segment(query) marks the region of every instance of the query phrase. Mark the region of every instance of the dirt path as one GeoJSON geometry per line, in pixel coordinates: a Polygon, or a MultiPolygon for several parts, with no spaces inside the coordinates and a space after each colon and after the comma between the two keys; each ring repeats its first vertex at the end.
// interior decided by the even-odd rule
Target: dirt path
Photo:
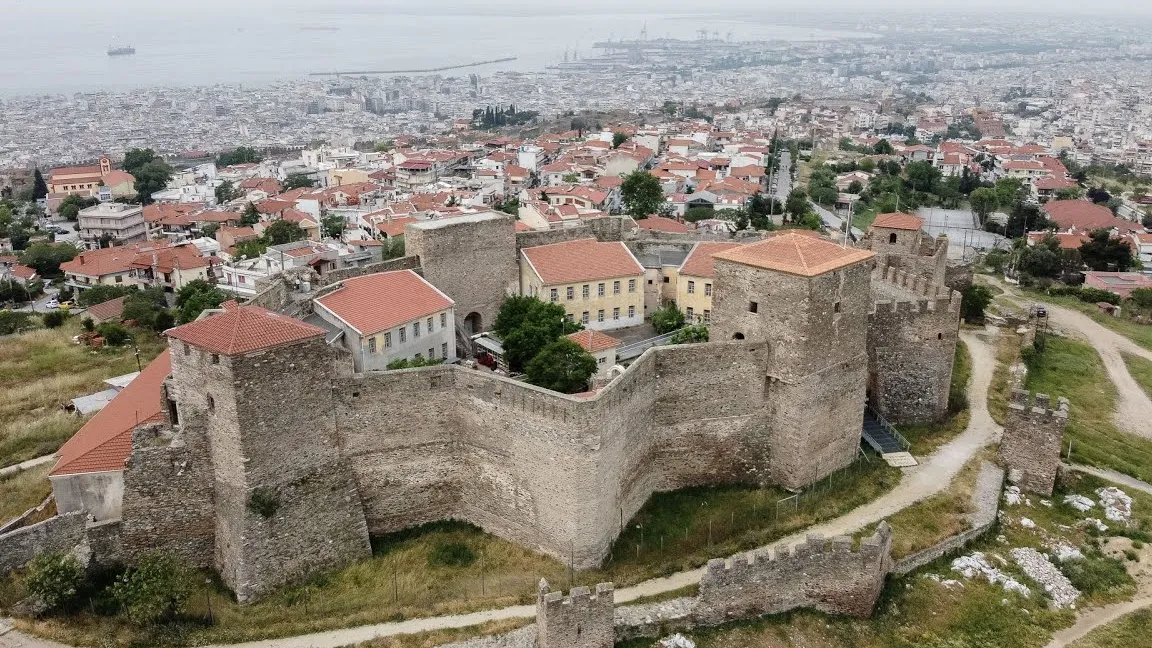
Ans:
{"type": "Polygon", "coordinates": [[[1128,488],[1152,494],[1152,485],[1125,474],[1110,470],[1075,464],[1068,466],[1074,471],[1096,476],[1128,488]]]}
{"type": "Polygon", "coordinates": [[[1073,626],[1056,632],[1045,648],[1063,648],[1082,638],[1095,629],[1108,624],[1128,614],[1152,605],[1152,595],[1126,602],[1111,605],[1083,612],[1078,616],[1077,621],[1073,626]]]}
{"type": "Polygon", "coordinates": [[[50,454],[29,460],[10,466],[0,468],[0,478],[26,470],[46,463],[54,460],[56,454],[50,454]]]}

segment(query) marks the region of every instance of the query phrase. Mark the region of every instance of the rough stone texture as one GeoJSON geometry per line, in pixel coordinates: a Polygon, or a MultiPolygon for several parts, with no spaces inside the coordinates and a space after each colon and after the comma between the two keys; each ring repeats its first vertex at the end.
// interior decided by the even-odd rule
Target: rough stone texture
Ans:
{"type": "Polygon", "coordinates": [[[946,285],[948,240],[946,236],[942,235],[933,240],[924,230],[913,231],[876,227],[874,226],[860,245],[876,253],[876,264],[878,268],[896,267],[913,276],[917,276],[934,285],[941,286],[946,285]],[[890,242],[891,235],[896,235],[896,242],[890,242]]]}
{"type": "Polygon", "coordinates": [[[945,271],[944,286],[957,291],[963,292],[963,290],[973,282],[974,264],[970,262],[965,263],[947,264],[945,271]]]}
{"type": "Polygon", "coordinates": [[[853,551],[853,540],[848,537],[833,538],[830,543],[820,536],[809,536],[807,543],[795,546],[792,551],[780,550],[773,559],[765,554],[734,557],[728,566],[723,559],[711,560],[701,581],[697,616],[701,624],[713,625],[732,620],[779,613],[798,608],[812,608],[830,614],[840,614],[864,618],[871,615],[891,565],[891,529],[882,522],[874,535],[862,542],[858,551],[853,551]]]}
{"type": "Polygon", "coordinates": [[[866,338],[871,301],[869,263],[861,262],[811,278],[771,271],[717,259],[711,335],[716,340],[743,339],[768,343],[769,354],[758,424],[749,428],[748,446],[769,468],[762,478],[795,489],[851,463],[858,445],[863,416],[867,370],[866,338]]]}
{"type": "Polygon", "coordinates": [[[1059,469],[1062,438],[1068,421],[1068,400],[1060,398],[1056,409],[1049,408],[1050,401],[1048,395],[1036,394],[1034,401],[1030,392],[1014,389],[1012,395],[999,453],[1000,460],[1007,470],[1009,481],[1018,485],[1024,490],[1043,495],[1051,495],[1059,469]]]}
{"type": "Polygon", "coordinates": [[[617,607],[615,611],[615,628],[618,642],[642,637],[658,637],[673,632],[689,630],[697,626],[696,615],[700,600],[695,597],[683,597],[666,601],[644,604],[617,607]]]}
{"type": "Polygon", "coordinates": [[[124,497],[122,507],[121,541],[123,553],[131,558],[155,549],[172,552],[190,564],[205,567],[213,565],[215,512],[212,491],[211,467],[203,422],[181,418],[186,423],[176,431],[158,423],[138,427],[133,433],[133,448],[124,473],[124,497]]]}
{"type": "Polygon", "coordinates": [[[503,634],[474,638],[469,640],[440,645],[440,648],[537,648],[537,629],[535,624],[531,624],[525,627],[503,634]]]}
{"type": "Polygon", "coordinates": [[[977,538],[983,536],[995,524],[999,507],[999,498],[1003,486],[1004,470],[988,462],[983,462],[972,499],[975,511],[968,515],[969,529],[954,535],[928,548],[906,557],[899,561],[893,568],[894,573],[905,574],[934,561],[943,556],[958,550],[977,538]]]}
{"type": "Polygon", "coordinates": [[[56,516],[42,522],[15,530],[0,536],[0,576],[27,564],[39,553],[49,551],[69,551],[83,542],[85,535],[85,513],[74,512],[56,516]]]}
{"type": "Polygon", "coordinates": [[[122,523],[118,519],[88,524],[85,531],[86,537],[91,553],[91,558],[94,564],[104,567],[111,567],[121,565],[126,562],[122,544],[122,523]]]}
{"type": "Polygon", "coordinates": [[[872,288],[876,302],[868,325],[869,399],[887,420],[898,423],[933,421],[946,417],[956,347],[959,333],[960,293],[928,283],[924,278],[890,267],[873,275],[872,288]]]}
{"type": "Polygon", "coordinates": [[[375,273],[405,270],[416,270],[420,268],[420,261],[415,255],[410,255],[378,262],[371,264],[326,272],[323,279],[326,284],[334,284],[352,278],[375,273]]]}
{"type": "Polygon", "coordinates": [[[611,648],[615,645],[613,586],[609,583],[602,583],[596,586],[595,594],[585,587],[574,587],[568,596],[563,596],[562,592],[551,592],[546,581],[541,580],[538,591],[536,625],[537,635],[536,648],[611,648]]]}
{"type": "Polygon", "coordinates": [[[490,328],[506,295],[516,291],[518,272],[516,251],[515,218],[493,214],[469,216],[409,224],[405,231],[405,253],[418,257],[425,278],[455,301],[457,314],[466,319],[474,312],[480,316],[482,331],[490,328]]]}

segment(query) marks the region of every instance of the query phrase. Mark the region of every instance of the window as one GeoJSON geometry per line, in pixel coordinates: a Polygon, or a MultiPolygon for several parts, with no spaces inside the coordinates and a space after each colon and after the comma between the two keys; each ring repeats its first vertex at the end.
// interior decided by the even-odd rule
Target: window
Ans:
{"type": "Polygon", "coordinates": [[[447,314],[445,313],[441,313],[440,316],[440,324],[441,328],[445,328],[447,325],[447,314]]]}
{"type": "Polygon", "coordinates": [[[415,322],[412,327],[413,329],[413,338],[416,339],[420,337],[420,322],[415,322]]]}
{"type": "Polygon", "coordinates": [[[426,322],[427,332],[432,333],[434,329],[434,321],[432,317],[428,317],[426,322]]]}
{"type": "Polygon", "coordinates": [[[703,311],[703,322],[706,323],[710,323],[710,320],[711,312],[708,308],[703,311]]]}
{"type": "Polygon", "coordinates": [[[391,348],[392,345],[391,332],[386,332],[383,337],[384,339],[384,348],[391,348]]]}
{"type": "Polygon", "coordinates": [[[430,359],[434,359],[435,357],[435,352],[434,348],[429,348],[428,351],[428,358],[430,359]]]}
{"type": "Polygon", "coordinates": [[[663,279],[663,283],[668,283],[670,282],[670,278],[668,277],[664,277],[663,279]]]}
{"type": "Polygon", "coordinates": [[[244,280],[246,280],[245,276],[241,275],[240,275],[236,278],[238,278],[238,283],[243,284],[247,281],[244,280]]]}
{"type": "Polygon", "coordinates": [[[630,293],[634,293],[636,288],[636,280],[631,278],[628,282],[628,292],[630,293]]]}
{"type": "Polygon", "coordinates": [[[686,318],[690,321],[692,321],[694,317],[694,310],[692,307],[688,307],[685,312],[686,316],[686,318]]]}
{"type": "Polygon", "coordinates": [[[605,311],[603,309],[599,309],[601,310],[598,310],[597,319],[598,322],[603,322],[604,320],[605,311]]]}
{"type": "Polygon", "coordinates": [[[399,343],[404,344],[406,341],[406,327],[402,327],[398,330],[399,334],[399,343]]]}
{"type": "Polygon", "coordinates": [[[635,316],[635,306],[631,304],[628,308],[628,317],[630,318],[634,318],[635,316]]]}
{"type": "Polygon", "coordinates": [[[613,284],[613,294],[616,295],[620,294],[621,285],[621,281],[614,281],[613,284]]]}
{"type": "Polygon", "coordinates": [[[613,320],[619,320],[620,318],[620,309],[620,307],[613,308],[613,320]]]}
{"type": "Polygon", "coordinates": [[[588,311],[584,311],[582,314],[581,319],[582,323],[586,325],[589,323],[590,319],[590,315],[588,311]]]}
{"type": "Polygon", "coordinates": [[[376,338],[373,337],[368,339],[368,348],[369,352],[375,354],[377,351],[377,345],[376,338]]]}
{"type": "Polygon", "coordinates": [[[600,364],[606,364],[606,357],[601,357],[596,361],[600,364]]]}
{"type": "Polygon", "coordinates": [[[211,357],[211,363],[215,365],[218,365],[220,359],[218,354],[212,354],[211,357]]]}
{"type": "Polygon", "coordinates": [[[582,296],[584,299],[588,299],[590,295],[590,286],[586,284],[582,286],[582,296]]]}
{"type": "Polygon", "coordinates": [[[566,300],[573,300],[575,293],[575,289],[572,285],[566,288],[566,300]]]}
{"type": "Polygon", "coordinates": [[[840,313],[841,311],[841,303],[838,301],[834,303],[834,313],[840,313]]]}
{"type": "Polygon", "coordinates": [[[552,288],[554,289],[550,289],[550,302],[557,302],[559,298],[558,293],[558,289],[552,288]]]}
{"type": "Polygon", "coordinates": [[[186,356],[190,355],[190,346],[187,344],[183,344],[183,354],[186,356]]]}
{"type": "Polygon", "coordinates": [[[574,314],[570,313],[569,313],[565,315],[567,322],[574,322],[575,318],[574,314]]]}
{"type": "Polygon", "coordinates": [[[712,284],[710,283],[706,283],[705,286],[705,293],[704,291],[705,296],[711,296],[712,294],[712,284]]]}
{"type": "Polygon", "coordinates": [[[598,286],[598,296],[603,297],[605,294],[605,284],[603,283],[599,283],[598,286]]]}
{"type": "Polygon", "coordinates": [[[690,280],[687,283],[687,291],[690,295],[695,293],[695,282],[690,280]]]}
{"type": "Polygon", "coordinates": [[[448,359],[448,344],[446,343],[442,343],[441,346],[441,354],[444,359],[448,359]]]}
{"type": "Polygon", "coordinates": [[[121,275],[117,275],[115,278],[115,282],[118,283],[122,283],[123,281],[123,276],[121,275]]]}
{"type": "Polygon", "coordinates": [[[897,234],[895,233],[890,233],[889,238],[889,243],[894,245],[897,241],[897,234]]]}
{"type": "Polygon", "coordinates": [[[646,281],[648,285],[652,285],[654,283],[653,280],[650,279],[646,281]]]}
{"type": "Polygon", "coordinates": [[[758,303],[753,301],[749,303],[749,309],[748,307],[749,312],[753,313],[757,313],[758,311],[758,303]]]}

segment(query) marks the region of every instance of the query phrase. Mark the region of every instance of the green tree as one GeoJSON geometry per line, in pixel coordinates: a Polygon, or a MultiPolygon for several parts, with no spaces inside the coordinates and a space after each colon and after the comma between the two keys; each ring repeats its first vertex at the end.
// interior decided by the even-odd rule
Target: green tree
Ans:
{"type": "Polygon", "coordinates": [[[587,391],[590,378],[597,372],[597,360],[576,343],[566,338],[561,338],[553,341],[540,350],[528,363],[525,371],[529,382],[534,385],[555,391],[569,394],[587,391]]]}
{"type": "Polygon", "coordinates": [[[1152,308],[1152,288],[1136,288],[1131,291],[1129,299],[1136,307],[1147,310],[1152,308]]]}
{"type": "Polygon", "coordinates": [[[835,187],[820,186],[810,188],[811,199],[815,202],[822,205],[833,205],[838,198],[838,193],[835,187]]]}
{"type": "Polygon", "coordinates": [[[1019,249],[1016,266],[1020,273],[1032,277],[1058,278],[1062,271],[1062,260],[1058,240],[1053,236],[1047,236],[1036,244],[1031,246],[1025,245],[1019,249]]]}
{"type": "Polygon", "coordinates": [[[1112,238],[1110,231],[1101,229],[1091,232],[1091,240],[1082,244],[1079,249],[1082,261],[1092,270],[1121,272],[1126,271],[1135,264],[1129,245],[1122,238],[1112,238]]]}
{"type": "Polygon", "coordinates": [[[650,318],[656,333],[662,335],[676,330],[684,326],[685,322],[685,316],[675,304],[669,302],[653,312],[650,318]]]}
{"type": "Polygon", "coordinates": [[[961,310],[963,318],[970,323],[983,321],[986,308],[991,302],[993,298],[992,294],[989,288],[983,285],[974,283],[968,285],[962,293],[961,310]]]}
{"type": "Polygon", "coordinates": [[[931,193],[935,191],[941,178],[941,171],[931,163],[926,161],[916,161],[908,164],[905,171],[913,189],[924,192],[931,193]]]}
{"type": "Polygon", "coordinates": [[[191,592],[192,573],[180,560],[168,553],[153,552],[144,555],[115,582],[111,588],[112,597],[121,605],[127,618],[135,624],[148,625],[172,617],[183,611],[191,592]]]}
{"type": "Polygon", "coordinates": [[[111,346],[120,346],[128,342],[132,337],[130,331],[119,323],[111,322],[106,322],[97,326],[96,331],[98,335],[104,339],[105,343],[111,346]]]}
{"type": "Polygon", "coordinates": [[[135,148],[126,152],[121,166],[123,170],[135,176],[137,172],[146,165],[160,159],[152,148],[135,148]]]}
{"type": "Polygon", "coordinates": [[[87,289],[81,292],[77,300],[81,306],[88,307],[97,304],[103,303],[112,299],[127,295],[137,290],[136,286],[127,286],[108,284],[100,284],[87,289]]]}
{"type": "Polygon", "coordinates": [[[182,324],[194,321],[204,310],[215,309],[230,298],[228,294],[211,284],[199,278],[186,284],[176,292],[176,307],[179,315],[178,321],[182,324]]]}
{"type": "Polygon", "coordinates": [[[42,242],[31,245],[20,254],[20,263],[36,270],[39,275],[47,279],[54,279],[61,276],[60,264],[70,261],[80,254],[80,250],[70,243],[52,244],[42,242]]]}
{"type": "Polygon", "coordinates": [[[1076,200],[1081,199],[1084,195],[1083,187],[1075,186],[1071,187],[1063,188],[1056,190],[1055,195],[1055,200],[1076,200]]]}
{"type": "Polygon", "coordinates": [[[241,146],[231,151],[223,153],[216,159],[216,165],[220,167],[230,166],[240,164],[251,164],[260,162],[263,158],[259,151],[253,148],[241,146]]]}
{"type": "Polygon", "coordinates": [[[969,201],[973,212],[977,215],[982,225],[988,218],[998,208],[998,197],[997,192],[990,188],[983,187],[973,190],[969,197],[969,201]]]}
{"type": "Polygon", "coordinates": [[[621,195],[625,212],[634,218],[641,219],[653,214],[659,213],[665,202],[663,190],[658,179],[646,171],[638,170],[627,175],[624,179],[621,186],[621,195]]]}
{"type": "Polygon", "coordinates": [[[810,211],[808,196],[804,189],[797,187],[790,192],[786,200],[785,205],[786,210],[793,220],[797,220],[810,211]]]}
{"type": "Polygon", "coordinates": [[[213,222],[214,223],[207,223],[201,226],[200,232],[203,237],[212,238],[214,239],[217,232],[221,224],[213,222]]]}
{"type": "Polygon", "coordinates": [[[248,259],[254,259],[264,254],[267,251],[268,243],[263,239],[258,238],[238,243],[234,246],[237,257],[242,257],[248,259]]]}
{"type": "Polygon", "coordinates": [[[69,551],[51,551],[37,554],[28,567],[24,582],[30,594],[34,597],[50,611],[64,608],[74,601],[77,593],[84,580],[84,570],[77,558],[69,551]]]}
{"type": "Polygon", "coordinates": [[[889,155],[893,154],[894,150],[891,144],[888,140],[882,139],[874,145],[874,153],[881,155],[889,155]]]}
{"type": "Polygon", "coordinates": [[[322,217],[322,228],[325,235],[331,238],[340,238],[343,234],[346,223],[344,217],[338,214],[333,214],[322,217]]]}
{"type": "Polygon", "coordinates": [[[57,213],[62,217],[70,221],[76,221],[80,210],[99,204],[99,199],[90,197],[84,197],[76,195],[70,195],[65,197],[57,207],[57,213]]]}
{"type": "Polygon", "coordinates": [[[42,322],[45,328],[51,329],[58,328],[64,325],[68,318],[67,312],[61,310],[46,312],[42,317],[42,322]]]}
{"type": "Polygon", "coordinates": [[[223,205],[238,197],[239,193],[234,185],[231,181],[225,180],[221,182],[221,184],[216,186],[214,191],[217,204],[223,205]]]}
{"type": "Polygon", "coordinates": [[[135,186],[137,190],[137,199],[140,204],[148,205],[154,201],[151,195],[166,188],[173,175],[173,168],[162,160],[156,159],[140,167],[132,174],[135,178],[135,186]]]}
{"type": "Polygon", "coordinates": [[[579,183],[580,177],[577,173],[571,172],[563,175],[562,179],[564,183],[571,184],[579,183]]]}
{"type": "Polygon", "coordinates": [[[302,240],[306,238],[306,232],[295,223],[290,221],[281,220],[277,220],[268,225],[264,231],[263,237],[269,245],[279,245],[302,240]]]}
{"type": "Polygon", "coordinates": [[[261,221],[261,215],[254,204],[249,201],[241,215],[241,224],[245,226],[252,226],[261,221]]]}
{"type": "Polygon", "coordinates": [[[859,194],[864,190],[864,186],[861,182],[857,180],[853,180],[847,187],[847,193],[852,194],[859,194]]]}
{"type": "Polygon", "coordinates": [[[693,223],[717,217],[714,208],[697,206],[689,208],[685,212],[683,218],[685,222],[693,223]]]}
{"type": "Polygon", "coordinates": [[[998,198],[998,203],[1001,208],[1012,209],[1017,205],[1023,202],[1027,199],[1029,191],[1020,178],[1002,178],[995,183],[995,188],[998,198]]]}
{"type": "Polygon", "coordinates": [[[40,200],[45,198],[48,194],[48,186],[39,168],[34,169],[33,191],[32,196],[34,200],[40,200]]]}
{"type": "Polygon", "coordinates": [[[157,320],[160,313],[166,310],[167,304],[163,289],[156,287],[142,290],[134,290],[125,297],[121,319],[135,321],[138,326],[157,329],[157,320]]]}
{"type": "Polygon", "coordinates": [[[507,297],[497,315],[493,330],[502,341],[505,352],[505,358],[512,370],[521,371],[543,348],[563,335],[581,330],[582,326],[568,320],[566,311],[561,305],[543,301],[531,296],[515,295],[507,297]]]}
{"type": "MultiPolygon", "coordinates": [[[[1026,232],[1047,230],[1053,226],[1046,215],[1038,206],[1021,202],[1017,202],[1009,215],[1008,223],[1005,229],[1005,235],[1011,238],[1017,238],[1023,236],[1026,232]]],[[[1002,207],[1006,203],[1001,202],[1002,207]]]]}
{"type": "Polygon", "coordinates": [[[385,242],[385,248],[382,255],[383,260],[388,260],[403,257],[405,254],[405,243],[403,235],[388,238],[385,242]]]}
{"type": "Polygon", "coordinates": [[[876,162],[872,159],[866,158],[859,162],[859,169],[868,173],[872,173],[876,168],[876,162]]]}
{"type": "Polygon", "coordinates": [[[680,329],[670,338],[670,343],[675,345],[679,344],[709,342],[709,334],[708,327],[703,324],[693,324],[680,329]]]}
{"type": "Polygon", "coordinates": [[[519,212],[519,199],[516,197],[512,197],[496,203],[494,203],[493,208],[498,211],[514,216],[518,216],[519,212]]]}
{"type": "Polygon", "coordinates": [[[624,143],[629,139],[627,134],[620,132],[616,132],[613,134],[612,145],[612,149],[617,149],[624,143]]]}
{"type": "Polygon", "coordinates": [[[284,183],[285,191],[300,188],[311,188],[315,187],[315,182],[307,173],[293,173],[288,175],[284,183]]]}

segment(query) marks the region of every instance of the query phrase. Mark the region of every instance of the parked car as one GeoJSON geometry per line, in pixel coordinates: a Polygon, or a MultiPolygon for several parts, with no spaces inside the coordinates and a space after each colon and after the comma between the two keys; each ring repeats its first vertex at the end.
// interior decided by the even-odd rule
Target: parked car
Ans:
{"type": "Polygon", "coordinates": [[[49,300],[44,304],[45,308],[51,309],[55,309],[59,308],[60,304],[55,298],[49,300]]]}

